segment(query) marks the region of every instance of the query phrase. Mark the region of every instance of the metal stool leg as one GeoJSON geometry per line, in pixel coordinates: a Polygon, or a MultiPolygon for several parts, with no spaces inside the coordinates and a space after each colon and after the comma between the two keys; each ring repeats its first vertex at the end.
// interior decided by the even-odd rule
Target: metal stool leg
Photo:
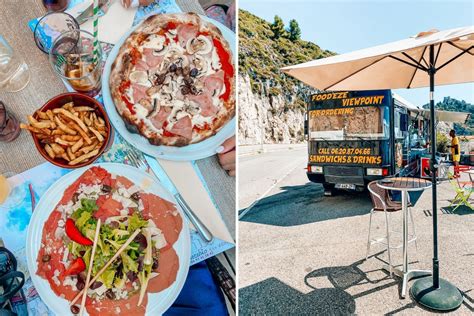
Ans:
{"type": "Polygon", "coordinates": [[[418,255],[417,238],[413,216],[411,209],[411,207],[409,207],[408,210],[412,226],[413,232],[413,239],[415,243],[415,247],[417,255],[418,255]]]}
{"type": "Polygon", "coordinates": [[[393,270],[391,261],[390,244],[389,224],[388,212],[386,211],[384,211],[385,215],[386,232],[387,248],[388,256],[390,277],[393,277],[393,270]]]}
{"type": "Polygon", "coordinates": [[[367,260],[369,255],[371,244],[371,232],[372,218],[374,210],[375,209],[371,209],[370,214],[369,223],[369,227],[368,238],[367,245],[366,260],[367,260]]]}

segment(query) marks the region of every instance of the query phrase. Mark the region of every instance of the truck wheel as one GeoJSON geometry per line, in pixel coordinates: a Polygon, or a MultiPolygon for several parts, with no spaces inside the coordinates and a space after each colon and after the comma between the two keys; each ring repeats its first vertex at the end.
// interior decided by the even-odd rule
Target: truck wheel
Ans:
{"type": "Polygon", "coordinates": [[[324,196],[333,196],[334,194],[334,184],[327,183],[323,183],[324,191],[324,196]]]}

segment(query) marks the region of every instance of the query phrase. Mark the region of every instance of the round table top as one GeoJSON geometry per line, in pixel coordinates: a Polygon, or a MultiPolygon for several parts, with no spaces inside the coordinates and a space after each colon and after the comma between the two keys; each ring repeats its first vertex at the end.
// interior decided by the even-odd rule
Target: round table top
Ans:
{"type": "Polygon", "coordinates": [[[396,177],[392,178],[387,178],[377,181],[377,185],[382,188],[387,190],[408,191],[419,191],[424,190],[432,186],[432,182],[428,180],[419,178],[405,177],[396,177]]]}

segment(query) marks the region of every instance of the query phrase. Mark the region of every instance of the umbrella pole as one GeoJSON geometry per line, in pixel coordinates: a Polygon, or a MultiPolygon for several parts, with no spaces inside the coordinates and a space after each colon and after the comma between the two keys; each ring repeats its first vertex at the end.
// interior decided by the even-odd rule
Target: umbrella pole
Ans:
{"type": "Polygon", "coordinates": [[[415,301],[424,306],[437,311],[450,311],[456,309],[462,304],[463,296],[457,287],[445,280],[439,278],[438,240],[437,203],[437,184],[436,173],[437,169],[436,156],[436,140],[435,119],[434,96],[434,83],[436,71],[434,53],[434,47],[432,44],[429,48],[429,55],[430,65],[428,72],[430,79],[430,121],[431,156],[430,169],[432,177],[432,194],[433,216],[433,276],[420,279],[415,282],[411,288],[410,292],[415,301]]]}

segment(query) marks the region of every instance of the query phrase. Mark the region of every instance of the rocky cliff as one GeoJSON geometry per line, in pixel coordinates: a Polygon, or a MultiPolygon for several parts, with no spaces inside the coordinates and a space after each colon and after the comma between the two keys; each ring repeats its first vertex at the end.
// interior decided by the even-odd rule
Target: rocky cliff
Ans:
{"type": "Polygon", "coordinates": [[[304,116],[306,99],[314,90],[294,79],[286,75],[279,70],[282,67],[332,55],[334,53],[322,49],[316,44],[292,37],[287,33],[280,31],[279,37],[275,33],[272,24],[244,10],[239,10],[239,86],[238,90],[239,106],[239,144],[295,143],[302,142],[304,138],[304,116]]]}
{"type": "Polygon", "coordinates": [[[289,109],[287,106],[287,98],[292,99],[298,97],[295,95],[283,96],[282,94],[276,95],[269,95],[262,93],[256,93],[252,91],[249,76],[241,75],[239,78],[239,88],[238,92],[239,98],[239,123],[238,130],[239,142],[241,145],[277,143],[295,143],[303,141],[304,131],[304,108],[297,108],[289,109]]]}

